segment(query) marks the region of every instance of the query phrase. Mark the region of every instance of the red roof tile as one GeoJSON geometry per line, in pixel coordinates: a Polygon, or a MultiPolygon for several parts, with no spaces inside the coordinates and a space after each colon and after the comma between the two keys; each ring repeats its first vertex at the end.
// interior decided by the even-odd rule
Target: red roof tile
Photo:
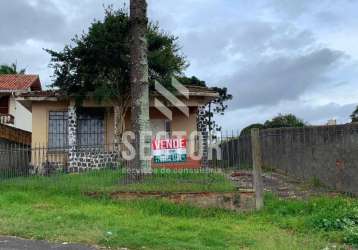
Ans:
{"type": "Polygon", "coordinates": [[[29,90],[27,89],[36,90],[42,90],[40,80],[38,75],[23,75],[17,74],[19,75],[11,74],[3,74],[5,75],[0,75],[0,91],[3,90],[29,90]]]}

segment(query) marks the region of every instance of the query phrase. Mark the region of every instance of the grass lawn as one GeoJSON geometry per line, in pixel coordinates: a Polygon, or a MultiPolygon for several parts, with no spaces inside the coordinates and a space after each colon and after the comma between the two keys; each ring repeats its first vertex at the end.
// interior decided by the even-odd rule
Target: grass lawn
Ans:
{"type": "Polygon", "coordinates": [[[214,192],[228,192],[235,191],[234,185],[222,173],[206,172],[195,172],[167,170],[154,170],[153,174],[148,176],[144,176],[142,180],[131,183],[126,183],[126,175],[120,170],[101,170],[97,171],[93,171],[80,174],[57,174],[50,177],[36,176],[15,178],[4,180],[2,185],[9,185],[12,187],[16,187],[28,189],[40,189],[45,186],[48,190],[71,193],[78,192],[103,192],[128,191],[147,192],[151,191],[172,192],[203,192],[207,191],[214,192]]]}
{"type": "MultiPolygon", "coordinates": [[[[82,243],[113,247],[126,247],[130,249],[186,249],[323,249],[332,242],[341,242],[345,241],[354,243],[355,237],[355,221],[358,216],[358,203],[355,199],[325,197],[317,198],[306,202],[300,201],[282,201],[270,195],[266,198],[266,209],[260,213],[242,214],[216,209],[203,209],[182,205],[178,206],[164,201],[156,200],[147,200],[123,202],[115,202],[105,198],[97,200],[81,195],[82,188],[90,184],[96,188],[100,179],[100,183],[110,190],[114,189],[113,181],[108,181],[106,186],[103,178],[99,178],[97,173],[97,178],[81,178],[77,175],[69,176],[58,176],[59,180],[54,181],[53,177],[47,178],[30,178],[20,181],[20,179],[4,181],[0,182],[0,235],[11,235],[29,238],[82,243]],[[67,182],[67,186],[59,185],[63,180],[67,182]]],[[[152,190],[155,186],[141,184],[142,190],[152,190]]],[[[170,184],[160,183],[171,191],[176,188],[170,188],[170,184]]],[[[225,185],[218,181],[220,189],[225,185]]],[[[191,179],[195,184],[195,176],[191,179]]],[[[196,185],[200,191],[200,185],[196,185]]]]}

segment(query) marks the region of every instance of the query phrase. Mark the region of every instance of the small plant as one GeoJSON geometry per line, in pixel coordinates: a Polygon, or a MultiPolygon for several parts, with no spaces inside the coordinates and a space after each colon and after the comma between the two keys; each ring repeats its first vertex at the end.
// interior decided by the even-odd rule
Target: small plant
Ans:
{"type": "Polygon", "coordinates": [[[352,227],[348,229],[347,229],[345,233],[344,240],[345,243],[355,246],[358,246],[358,227],[352,227]]]}
{"type": "Polygon", "coordinates": [[[311,183],[312,187],[317,188],[323,187],[324,185],[318,177],[314,176],[311,180],[311,183]]]}

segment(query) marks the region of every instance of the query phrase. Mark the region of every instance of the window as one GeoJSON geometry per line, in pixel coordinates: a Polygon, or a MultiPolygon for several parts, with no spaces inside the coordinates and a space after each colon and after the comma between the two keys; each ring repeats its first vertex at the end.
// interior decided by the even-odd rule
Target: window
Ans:
{"type": "Polygon", "coordinates": [[[58,111],[54,112],[50,112],[49,115],[49,121],[48,142],[48,147],[51,148],[63,148],[67,146],[68,144],[68,113],[63,111],[58,111]]]}
{"type": "Polygon", "coordinates": [[[151,119],[151,125],[153,136],[157,136],[159,135],[163,136],[163,132],[165,133],[165,137],[170,137],[172,133],[172,125],[170,120],[160,119],[151,119]]]}
{"type": "Polygon", "coordinates": [[[172,133],[171,122],[170,120],[165,120],[164,124],[165,130],[165,131],[169,137],[170,137],[172,133]]]}
{"type": "Polygon", "coordinates": [[[95,108],[86,108],[79,111],[78,119],[77,136],[77,141],[79,146],[89,146],[104,145],[105,140],[104,117],[104,110],[95,108]]]}

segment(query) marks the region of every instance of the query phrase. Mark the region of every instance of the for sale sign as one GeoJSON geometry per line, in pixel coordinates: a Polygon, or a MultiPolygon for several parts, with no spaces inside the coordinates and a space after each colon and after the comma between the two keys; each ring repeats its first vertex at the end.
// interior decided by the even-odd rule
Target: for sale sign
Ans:
{"type": "Polygon", "coordinates": [[[187,160],[187,149],[186,151],[187,143],[186,138],[180,138],[162,139],[158,139],[154,138],[152,142],[152,150],[153,158],[155,163],[168,163],[183,162],[187,160]]]}

